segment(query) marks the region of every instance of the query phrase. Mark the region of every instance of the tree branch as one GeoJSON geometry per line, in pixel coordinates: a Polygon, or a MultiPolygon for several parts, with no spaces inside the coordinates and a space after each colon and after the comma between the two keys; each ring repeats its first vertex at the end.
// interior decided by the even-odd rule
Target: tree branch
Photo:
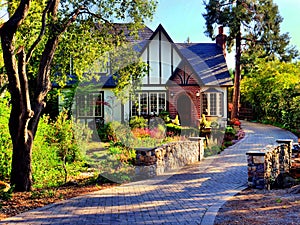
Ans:
{"type": "Polygon", "coordinates": [[[20,103],[19,101],[21,112],[20,124],[18,132],[19,137],[22,137],[21,136],[25,138],[25,143],[26,143],[28,139],[28,135],[27,128],[29,119],[33,117],[34,113],[31,109],[29,93],[27,76],[26,75],[26,55],[24,50],[24,46],[20,47],[17,53],[18,59],[18,72],[20,84],[21,94],[20,103]]]}
{"type": "Polygon", "coordinates": [[[26,73],[26,56],[23,45],[19,50],[17,54],[18,58],[18,72],[20,81],[21,91],[22,95],[21,93],[22,98],[21,100],[24,107],[23,108],[25,113],[26,113],[28,118],[30,118],[33,116],[33,112],[31,110],[30,100],[29,93],[28,85],[28,81],[26,73]]]}
{"type": "Polygon", "coordinates": [[[104,18],[100,15],[96,14],[92,12],[87,8],[83,8],[83,12],[81,13],[85,13],[90,15],[98,19],[100,19],[109,24],[112,23],[110,21],[104,18]]]}
{"type": "Polygon", "coordinates": [[[32,55],[34,50],[41,40],[45,33],[46,23],[46,15],[49,11],[52,4],[53,4],[53,0],[49,0],[47,5],[43,12],[42,17],[42,25],[40,33],[38,37],[32,45],[29,50],[26,56],[26,63],[28,63],[32,55]]]}
{"type": "Polygon", "coordinates": [[[28,13],[30,5],[31,0],[21,0],[19,5],[15,12],[10,19],[6,22],[5,22],[1,28],[0,32],[6,32],[8,33],[12,41],[13,36],[15,33],[17,29],[22,23],[26,17],[28,13]]]}
{"type": "Polygon", "coordinates": [[[83,6],[73,11],[73,12],[63,25],[59,26],[58,27],[56,23],[52,23],[53,33],[52,31],[52,36],[48,39],[41,57],[39,69],[39,72],[37,76],[37,85],[35,93],[33,107],[34,113],[34,117],[30,120],[29,129],[31,132],[33,137],[35,137],[38,125],[39,119],[44,108],[45,108],[46,104],[44,101],[44,99],[51,88],[51,83],[49,73],[50,75],[50,69],[56,49],[58,45],[60,36],[64,33],[67,29],[76,19],[81,12],[83,6]]]}
{"type": "Polygon", "coordinates": [[[267,42],[259,40],[247,38],[246,37],[242,37],[241,40],[252,42],[259,43],[263,44],[267,42]]]}

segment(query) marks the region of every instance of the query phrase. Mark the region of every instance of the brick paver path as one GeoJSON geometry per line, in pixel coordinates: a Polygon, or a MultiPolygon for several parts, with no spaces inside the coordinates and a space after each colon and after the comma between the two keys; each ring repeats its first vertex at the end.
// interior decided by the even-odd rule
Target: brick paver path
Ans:
{"type": "Polygon", "coordinates": [[[296,141],[296,137],[289,132],[270,126],[243,122],[243,127],[247,134],[245,138],[235,145],[225,150],[219,155],[207,158],[203,161],[193,165],[190,165],[168,176],[164,176],[149,180],[131,183],[112,188],[99,191],[86,195],[78,197],[31,211],[0,221],[0,224],[75,224],[85,224],[89,225],[96,224],[180,224],[201,224],[208,225],[213,223],[216,214],[220,206],[230,197],[246,187],[247,179],[247,172],[246,157],[245,153],[249,150],[261,149],[268,144],[275,144],[275,140],[284,138],[293,139],[296,141]]]}

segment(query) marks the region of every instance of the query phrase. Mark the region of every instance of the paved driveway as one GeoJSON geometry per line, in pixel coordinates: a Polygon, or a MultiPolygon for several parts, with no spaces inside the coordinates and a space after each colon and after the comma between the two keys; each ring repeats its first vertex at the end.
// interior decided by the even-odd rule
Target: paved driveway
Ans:
{"type": "Polygon", "coordinates": [[[219,208],[230,196],[234,195],[246,187],[247,177],[247,166],[245,153],[249,150],[260,149],[269,144],[275,144],[275,140],[285,138],[297,140],[295,136],[289,132],[271,126],[242,122],[247,135],[242,141],[224,151],[219,155],[207,158],[199,163],[187,166],[175,173],[149,180],[131,183],[112,188],[99,191],[86,195],[78,197],[31,211],[0,221],[0,224],[85,224],[89,225],[96,224],[180,224],[201,224],[208,225],[213,223],[216,214],[219,208]]]}

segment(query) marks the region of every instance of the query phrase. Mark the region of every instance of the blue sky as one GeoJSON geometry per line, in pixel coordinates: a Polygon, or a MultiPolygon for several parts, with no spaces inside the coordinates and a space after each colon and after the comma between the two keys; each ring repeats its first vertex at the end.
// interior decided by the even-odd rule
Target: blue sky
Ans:
{"type": "MultiPolygon", "coordinates": [[[[210,38],[206,37],[204,33],[205,29],[205,21],[202,15],[205,10],[203,3],[203,0],[158,0],[158,6],[153,21],[147,24],[151,29],[155,30],[159,24],[162,24],[174,42],[185,42],[189,36],[191,42],[201,42],[203,43],[212,42],[210,38]]],[[[272,0],[278,5],[280,14],[285,19],[281,25],[282,33],[289,32],[291,39],[291,44],[296,46],[300,52],[300,33],[299,22],[300,4],[300,0],[272,0]]],[[[229,67],[233,67],[233,62],[234,56],[232,54],[228,56],[228,61],[229,67]]]]}

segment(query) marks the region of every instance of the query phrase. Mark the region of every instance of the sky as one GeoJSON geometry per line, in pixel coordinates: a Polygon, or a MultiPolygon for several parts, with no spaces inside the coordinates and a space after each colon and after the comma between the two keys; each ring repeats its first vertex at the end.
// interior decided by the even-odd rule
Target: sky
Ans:
{"type": "MultiPolygon", "coordinates": [[[[180,43],[185,42],[189,36],[191,42],[209,43],[213,41],[204,35],[205,27],[205,21],[202,15],[205,11],[205,8],[203,4],[203,0],[158,0],[158,6],[152,22],[145,23],[154,31],[161,23],[175,43],[180,43]]],[[[300,4],[300,0],[272,0],[278,5],[280,14],[284,19],[281,25],[282,34],[288,32],[291,38],[290,43],[296,46],[300,52],[300,29],[299,22],[300,4]]],[[[227,63],[230,68],[234,68],[234,54],[229,54],[227,57],[227,63]]]]}

